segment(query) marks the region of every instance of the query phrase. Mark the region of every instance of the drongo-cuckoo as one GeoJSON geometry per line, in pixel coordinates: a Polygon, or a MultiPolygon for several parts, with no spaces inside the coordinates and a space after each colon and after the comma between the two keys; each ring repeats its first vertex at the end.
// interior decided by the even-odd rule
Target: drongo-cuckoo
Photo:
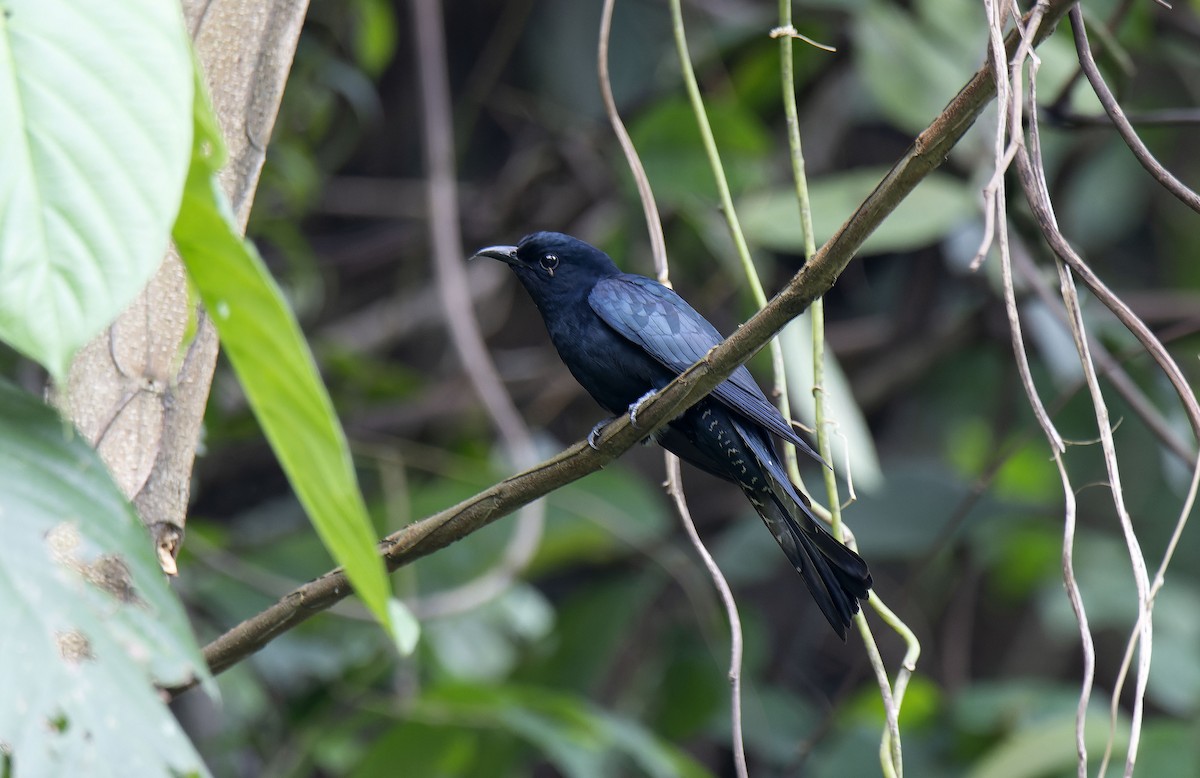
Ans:
{"type": "MultiPolygon", "coordinates": [[[[476,253],[508,264],[536,303],[557,352],[575,378],[602,407],[615,415],[629,411],[635,424],[638,403],[666,385],[723,339],[716,329],[675,292],[650,278],[621,272],[608,255],[585,242],[560,233],[540,232],[525,237],[518,246],[492,246],[476,253]]],[[[706,397],[665,426],[656,436],[658,443],[692,465],[740,487],[802,578],[825,617],[842,638],[873,583],[864,560],[829,534],[814,517],[806,498],[800,495],[783,468],[773,438],[789,441],[820,462],[820,458],[765,396],[743,365],[706,397]]],[[[588,442],[593,443],[601,424],[594,428],[588,442]]]]}

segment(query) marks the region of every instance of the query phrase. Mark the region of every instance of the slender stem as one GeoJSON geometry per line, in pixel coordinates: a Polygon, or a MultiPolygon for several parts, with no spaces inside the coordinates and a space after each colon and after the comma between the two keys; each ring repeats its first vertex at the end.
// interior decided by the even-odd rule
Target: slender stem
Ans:
{"type": "MultiPolygon", "coordinates": [[[[904,637],[908,648],[905,662],[893,689],[867,620],[860,614],[856,620],[883,698],[887,725],[881,743],[880,761],[885,776],[899,778],[903,775],[902,745],[898,718],[905,687],[914,669],[921,648],[913,632],[873,594],[871,600],[877,609],[886,612],[894,629],[904,637]]],[[[782,101],[784,106],[792,172],[804,241],[804,256],[807,263],[816,251],[811,209],[795,93],[792,38],[784,34],[780,39],[782,101]]],[[[824,388],[825,346],[823,298],[817,298],[811,306],[814,410],[818,452],[828,462],[832,462],[832,449],[827,421],[824,388]]],[[[844,534],[841,518],[841,502],[834,470],[824,468],[824,476],[830,511],[830,522],[834,536],[842,541],[844,534]]],[[[779,27],[792,29],[791,0],[779,0],[779,27]]]]}
{"type": "MultiPolygon", "coordinates": [[[[690,513],[683,491],[679,459],[671,452],[664,452],[664,462],[667,474],[666,489],[689,538],[721,597],[730,629],[730,662],[728,674],[731,688],[731,734],[735,770],[738,778],[749,778],[743,737],[741,679],[743,640],[740,617],[732,591],[722,572],[700,537],[690,513]]],[[[658,280],[670,287],[669,266],[661,220],[644,167],[619,115],[612,91],[608,65],[608,45],[615,0],[605,0],[600,27],[598,50],[598,67],[601,90],[607,114],[637,185],[649,232],[658,280]]]]}
{"type": "Polygon", "coordinates": [[[1080,65],[1082,70],[1116,129],[1139,162],[1149,174],[1173,195],[1190,208],[1200,214],[1200,196],[1184,184],[1161,164],[1155,158],[1133,128],[1104,79],[1092,55],[1080,6],[1074,5],[1069,12],[1073,37],[1080,65]]]}
{"type": "Polygon", "coordinates": [[[659,212],[648,177],[630,137],[620,117],[613,93],[609,70],[609,41],[615,0],[606,0],[603,7],[599,35],[597,59],[600,89],[606,112],[636,184],[650,239],[652,252],[659,282],[669,283],[667,256],[664,233],[659,212]]]}
{"type": "MultiPolygon", "coordinates": [[[[472,304],[463,260],[453,142],[453,126],[441,7],[437,0],[412,0],[413,33],[423,117],[423,142],[427,171],[427,191],[431,245],[437,289],[446,313],[445,318],[452,340],[471,385],[500,432],[511,457],[519,468],[529,467],[539,460],[532,436],[511,399],[488,352],[472,304]]],[[[431,615],[445,615],[472,609],[497,597],[510,588],[515,577],[528,565],[541,541],[544,525],[544,505],[535,501],[522,508],[499,563],[479,577],[454,589],[429,595],[422,604],[422,611],[431,615]]]]}
{"type": "MultiPolygon", "coordinates": [[[[757,308],[761,309],[767,305],[767,298],[738,218],[727,179],[691,61],[683,20],[680,0],[671,0],[670,4],[673,22],[673,30],[685,86],[714,176],[721,208],[757,308]]],[[[785,419],[792,418],[782,348],[777,338],[771,338],[769,345],[774,380],[773,387],[776,403],[785,419]]],[[[785,457],[791,478],[803,488],[803,483],[799,475],[795,447],[785,443],[785,457]]]]}
{"type": "Polygon", "coordinates": [[[720,595],[730,623],[731,641],[728,677],[731,685],[732,693],[731,723],[735,770],[738,778],[748,778],[748,773],[743,734],[741,694],[741,672],[743,657],[743,639],[739,613],[731,588],[719,567],[699,536],[682,491],[679,458],[667,452],[666,457],[668,492],[692,544],[702,560],[720,595]]]}

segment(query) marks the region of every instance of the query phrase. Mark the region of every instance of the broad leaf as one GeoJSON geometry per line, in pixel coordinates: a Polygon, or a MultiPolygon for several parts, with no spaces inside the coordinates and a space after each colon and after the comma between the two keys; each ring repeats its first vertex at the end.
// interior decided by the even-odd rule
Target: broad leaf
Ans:
{"type": "MultiPolygon", "coordinates": [[[[1037,778],[1041,776],[1066,774],[1077,765],[1075,738],[1075,719],[1072,714],[1040,721],[1013,733],[975,763],[967,778],[1037,778]]],[[[1108,717],[1099,711],[1089,711],[1085,721],[1084,742],[1091,761],[1098,762],[1102,756],[1109,738],[1108,717]]],[[[1128,723],[1118,723],[1112,735],[1115,757],[1119,763],[1124,761],[1124,752],[1128,745],[1128,723]]]]}
{"type": "MultiPolygon", "coordinates": [[[[911,250],[938,243],[950,229],[980,211],[982,199],[976,188],[947,174],[933,173],[926,177],[865,242],[859,253],[866,255],[911,250]]],[[[755,243],[775,250],[803,254],[804,243],[794,191],[788,188],[767,191],[743,198],[737,206],[747,236],[755,243]]],[[[886,169],[866,168],[815,179],[810,185],[815,240],[818,247],[830,238],[886,174],[886,169]]]]}
{"type": "Polygon", "coordinates": [[[984,51],[985,31],[982,6],[969,0],[922,0],[904,8],[889,3],[872,0],[855,19],[854,40],[863,44],[854,48],[857,70],[871,96],[889,122],[907,132],[915,133],[923,130],[931,119],[939,114],[965,81],[979,67],[979,59],[984,51]]]}
{"type": "Polygon", "coordinates": [[[12,751],[17,776],[56,775],[120,776],[207,772],[153,685],[176,685],[196,676],[210,679],[179,602],[166,585],[143,526],[93,450],[39,400],[0,381],[0,612],[0,740],[12,751]]]}
{"type": "Polygon", "coordinates": [[[427,721],[470,722],[487,729],[499,729],[518,736],[538,748],[558,771],[570,778],[599,778],[610,775],[642,775],[654,778],[699,778],[710,774],[684,753],[657,738],[632,720],[604,711],[577,697],[534,686],[495,686],[462,684],[440,686],[427,692],[413,707],[414,719],[427,721]]]}
{"type": "Polygon", "coordinates": [[[4,0],[0,12],[0,337],[63,379],[74,351],[99,333],[138,294],[161,262],[178,208],[191,145],[192,67],[179,3],[142,0],[114,3],[71,2],[67,0],[4,0]]]}
{"type": "Polygon", "coordinates": [[[236,372],[257,419],[324,545],[345,571],[357,593],[379,621],[389,629],[398,648],[409,652],[416,641],[417,622],[411,616],[393,619],[405,606],[389,599],[388,582],[342,428],[295,317],[253,246],[242,238],[216,175],[224,160],[224,146],[201,82],[197,83],[195,149],[173,238],[220,336],[222,346],[236,372]]]}

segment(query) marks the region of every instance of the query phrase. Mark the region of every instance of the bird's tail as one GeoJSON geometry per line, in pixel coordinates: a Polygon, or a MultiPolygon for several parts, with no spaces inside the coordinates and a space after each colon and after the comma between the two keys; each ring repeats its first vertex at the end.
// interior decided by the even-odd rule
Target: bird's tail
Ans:
{"type": "Polygon", "coordinates": [[[755,491],[742,486],[792,564],[801,575],[809,591],[830,624],[843,640],[854,615],[859,609],[859,600],[867,598],[873,581],[865,561],[856,553],[834,538],[813,516],[807,500],[798,493],[780,466],[772,451],[758,437],[739,429],[744,440],[755,454],[763,471],[769,479],[766,488],[755,491]]]}
{"type": "Polygon", "coordinates": [[[807,588],[831,626],[844,639],[853,617],[859,610],[859,600],[867,597],[873,581],[864,559],[838,541],[810,517],[798,521],[785,507],[777,495],[772,494],[768,500],[753,499],[759,513],[792,564],[801,575],[807,588]]]}

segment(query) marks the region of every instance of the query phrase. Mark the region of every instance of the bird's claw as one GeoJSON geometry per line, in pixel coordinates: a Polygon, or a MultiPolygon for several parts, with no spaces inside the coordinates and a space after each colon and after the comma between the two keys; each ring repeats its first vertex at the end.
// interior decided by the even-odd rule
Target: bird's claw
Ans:
{"type": "Polygon", "coordinates": [[[595,424],[587,436],[587,444],[594,450],[600,450],[597,441],[604,427],[612,421],[612,417],[600,421],[595,424]]]}
{"type": "Polygon", "coordinates": [[[656,390],[652,389],[637,400],[629,407],[629,416],[632,427],[638,428],[637,419],[637,414],[644,404],[655,394],[656,390]]]}

